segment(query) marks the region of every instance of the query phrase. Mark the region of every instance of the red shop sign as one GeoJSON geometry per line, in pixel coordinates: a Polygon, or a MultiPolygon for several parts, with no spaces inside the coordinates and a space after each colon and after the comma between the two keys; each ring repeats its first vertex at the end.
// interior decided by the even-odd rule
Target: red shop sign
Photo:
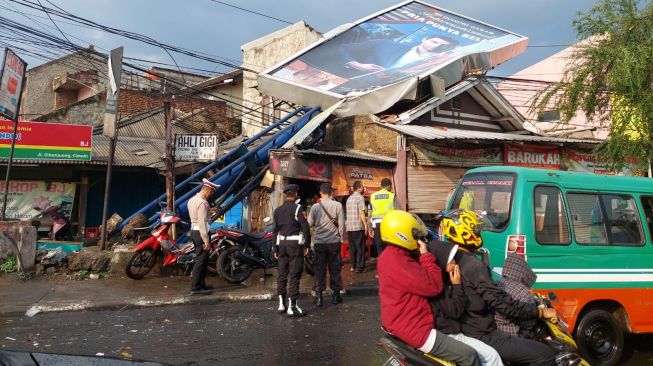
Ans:
{"type": "Polygon", "coordinates": [[[560,148],[553,146],[529,145],[526,144],[522,145],[504,144],[504,165],[553,169],[560,170],[560,148]]]}

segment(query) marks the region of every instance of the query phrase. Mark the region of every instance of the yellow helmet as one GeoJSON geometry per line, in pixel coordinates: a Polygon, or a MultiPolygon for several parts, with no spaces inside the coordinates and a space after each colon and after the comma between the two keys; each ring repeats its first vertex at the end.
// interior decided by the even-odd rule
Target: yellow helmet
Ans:
{"type": "Polygon", "coordinates": [[[481,229],[485,223],[474,211],[462,209],[458,209],[444,214],[441,224],[443,233],[449,241],[456,243],[462,247],[473,251],[483,246],[483,241],[481,235],[481,229]]]}
{"type": "Polygon", "coordinates": [[[428,236],[428,231],[425,225],[420,218],[413,214],[399,210],[393,210],[385,215],[382,220],[380,228],[381,240],[386,243],[398,246],[411,251],[417,249],[417,239],[428,236]]]}

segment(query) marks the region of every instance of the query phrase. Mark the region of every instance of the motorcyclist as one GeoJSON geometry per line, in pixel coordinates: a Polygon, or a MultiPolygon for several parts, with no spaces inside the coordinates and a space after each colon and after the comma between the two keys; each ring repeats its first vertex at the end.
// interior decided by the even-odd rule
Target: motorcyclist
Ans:
{"type": "Polygon", "coordinates": [[[444,289],[439,295],[429,300],[438,330],[452,338],[468,345],[474,348],[478,354],[482,365],[493,366],[503,366],[501,358],[496,350],[476,338],[468,337],[462,334],[460,319],[464,312],[466,299],[462,286],[462,280],[459,267],[456,262],[456,257],[458,250],[458,246],[449,242],[435,240],[428,243],[429,252],[435,255],[436,259],[436,263],[441,270],[444,284],[444,289]]]}
{"type": "Polygon", "coordinates": [[[482,247],[483,243],[481,232],[484,222],[474,211],[459,209],[445,214],[442,223],[443,232],[449,241],[459,245],[459,254],[458,261],[463,279],[462,284],[467,300],[464,314],[461,319],[461,329],[463,334],[480,340],[497,350],[504,362],[537,366],[542,365],[554,365],[555,355],[553,350],[543,343],[508,334],[497,329],[493,313],[498,312],[509,318],[524,320],[556,317],[555,309],[542,308],[530,303],[521,303],[499,288],[496,283],[492,280],[489,268],[474,255],[475,251],[482,247]]]}
{"type": "Polygon", "coordinates": [[[382,325],[386,330],[409,345],[431,355],[456,362],[459,365],[480,365],[478,356],[472,347],[447,336],[434,328],[434,318],[427,298],[436,296],[441,292],[443,287],[441,270],[436,265],[434,255],[428,252],[427,244],[420,239],[429,234],[426,227],[419,218],[405,211],[395,210],[385,214],[380,224],[380,236],[387,248],[381,253],[377,266],[379,281],[379,292],[382,325]]]}

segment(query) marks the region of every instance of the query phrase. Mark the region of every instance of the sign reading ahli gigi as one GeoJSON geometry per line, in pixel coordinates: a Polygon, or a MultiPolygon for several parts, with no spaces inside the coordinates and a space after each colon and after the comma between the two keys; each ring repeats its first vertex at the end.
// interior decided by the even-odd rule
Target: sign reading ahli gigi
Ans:
{"type": "Polygon", "coordinates": [[[530,145],[526,144],[522,145],[504,144],[504,161],[505,165],[519,166],[541,168],[560,170],[560,148],[553,146],[530,145]]]}
{"type": "MultiPolygon", "coordinates": [[[[65,124],[30,122],[21,122],[18,126],[14,155],[14,159],[57,160],[76,160],[87,161],[91,160],[92,136],[92,126],[65,124]]],[[[13,132],[13,122],[5,120],[0,120],[0,158],[8,158],[13,132]]]]}

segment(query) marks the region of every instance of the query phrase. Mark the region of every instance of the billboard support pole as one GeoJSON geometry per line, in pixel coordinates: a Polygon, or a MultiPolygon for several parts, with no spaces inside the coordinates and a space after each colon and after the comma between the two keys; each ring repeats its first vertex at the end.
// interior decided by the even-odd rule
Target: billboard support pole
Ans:
{"type": "MultiPolygon", "coordinates": [[[[166,179],[166,209],[170,211],[174,212],[175,208],[174,204],[175,200],[174,194],[175,190],[174,169],[173,145],[172,134],[172,122],[170,118],[171,104],[170,102],[164,102],[165,139],[165,165],[166,173],[165,171],[166,179]]],[[[176,239],[176,227],[174,224],[172,227],[173,232],[172,236],[176,239]]]]}
{"type": "Polygon", "coordinates": [[[107,220],[110,195],[112,172],[113,165],[118,132],[116,125],[119,120],[119,94],[121,83],[122,62],[123,54],[123,46],[110,51],[108,59],[108,73],[109,79],[107,83],[107,98],[104,117],[103,130],[103,135],[109,138],[109,152],[104,197],[102,223],[100,241],[100,249],[104,251],[107,247],[107,235],[111,234],[107,230],[107,220]]]}
{"type": "MultiPolygon", "coordinates": [[[[9,189],[9,180],[11,168],[13,163],[13,159],[15,148],[16,136],[18,127],[19,115],[20,108],[22,100],[22,90],[19,94],[17,103],[16,112],[13,119],[14,124],[9,157],[4,184],[4,189],[2,209],[0,217],[0,221],[4,221],[6,218],[6,208],[8,199],[9,189]]],[[[22,80],[22,86],[24,86],[26,81],[26,73],[24,73],[22,80]]]]}

